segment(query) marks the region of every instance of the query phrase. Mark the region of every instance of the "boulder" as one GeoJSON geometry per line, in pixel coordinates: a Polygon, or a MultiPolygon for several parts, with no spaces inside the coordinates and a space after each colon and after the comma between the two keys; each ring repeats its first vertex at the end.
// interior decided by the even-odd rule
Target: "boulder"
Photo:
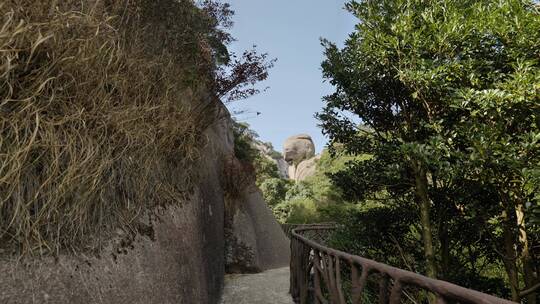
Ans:
{"type": "Polygon", "coordinates": [[[316,163],[320,156],[315,156],[315,147],[312,138],[306,134],[300,134],[288,138],[284,144],[284,158],[289,165],[288,169],[288,177],[293,180],[298,181],[304,180],[308,177],[314,175],[316,171],[316,163]]]}
{"type": "Polygon", "coordinates": [[[285,161],[294,166],[298,165],[301,161],[306,160],[312,158],[315,154],[315,147],[312,139],[309,135],[305,134],[301,134],[290,137],[285,141],[283,153],[285,161]]]}

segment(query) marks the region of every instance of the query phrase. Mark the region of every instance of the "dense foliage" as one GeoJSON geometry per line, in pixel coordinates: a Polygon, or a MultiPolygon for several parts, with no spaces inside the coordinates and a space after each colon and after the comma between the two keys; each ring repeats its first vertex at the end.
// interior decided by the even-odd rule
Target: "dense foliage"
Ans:
{"type": "Polygon", "coordinates": [[[331,138],[331,147],[340,144],[351,155],[372,154],[369,160],[350,162],[345,170],[332,174],[332,181],[342,190],[346,200],[364,205],[377,200],[381,205],[368,211],[355,209],[349,212],[347,230],[342,234],[351,236],[350,241],[340,240],[345,249],[354,249],[384,261],[473,288],[506,296],[506,289],[514,301],[525,300],[529,303],[537,303],[540,244],[538,227],[540,150],[540,14],[533,2],[518,0],[488,1],[467,1],[382,0],[378,1],[352,1],[346,6],[360,21],[342,49],[325,40],[327,60],[323,63],[324,74],[336,88],[335,93],[325,98],[327,106],[318,116],[324,131],[331,138]],[[373,240],[378,240],[378,248],[373,248],[373,240]],[[355,121],[359,118],[363,122],[361,128],[355,121]],[[420,253],[417,249],[417,243],[422,244],[420,253]]]}
{"type": "Polygon", "coordinates": [[[329,175],[338,172],[344,168],[346,163],[352,160],[359,160],[369,158],[365,156],[358,157],[345,155],[337,153],[333,157],[325,150],[317,161],[317,169],[314,175],[307,178],[305,180],[296,182],[279,176],[275,163],[264,157],[255,160],[255,165],[257,173],[257,184],[261,190],[266,201],[269,205],[278,220],[283,223],[296,224],[316,223],[334,220],[335,212],[332,210],[339,210],[348,206],[348,202],[343,199],[343,191],[332,183],[329,175]]]}

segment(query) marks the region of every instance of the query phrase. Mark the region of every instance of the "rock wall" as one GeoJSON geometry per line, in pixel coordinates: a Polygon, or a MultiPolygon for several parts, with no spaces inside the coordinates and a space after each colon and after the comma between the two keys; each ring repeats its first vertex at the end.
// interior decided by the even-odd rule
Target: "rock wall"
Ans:
{"type": "Polygon", "coordinates": [[[226,223],[227,238],[226,239],[226,273],[245,273],[258,272],[270,269],[284,267],[289,264],[290,256],[290,251],[289,242],[281,227],[276,221],[272,212],[267,206],[260,191],[254,185],[250,185],[236,200],[240,200],[235,204],[239,207],[232,211],[228,217],[228,224],[226,223]]]}
{"type": "Polygon", "coordinates": [[[228,131],[228,117],[223,117],[206,132],[209,144],[200,167],[201,181],[189,199],[180,205],[157,209],[146,217],[148,221],[144,223],[146,233],[138,233],[134,239],[125,240],[120,230],[117,235],[98,256],[89,254],[70,255],[62,254],[58,258],[28,259],[22,262],[6,259],[0,261],[0,304],[37,303],[65,303],[76,304],[109,303],[113,304],[136,303],[140,304],[217,303],[223,283],[224,267],[224,197],[220,182],[221,157],[233,151],[233,140],[228,131]]]}
{"type": "MultiPolygon", "coordinates": [[[[259,192],[246,189],[233,210],[225,210],[226,202],[221,180],[224,159],[234,153],[230,116],[223,108],[223,116],[207,130],[209,146],[204,151],[199,172],[200,181],[187,201],[178,206],[157,209],[147,216],[135,238],[126,239],[121,230],[99,254],[61,254],[55,258],[27,258],[21,261],[0,256],[0,304],[50,303],[89,304],[97,303],[120,304],[217,303],[221,293],[226,263],[226,233],[228,248],[232,248],[230,240],[240,240],[234,244],[245,244],[243,253],[251,256],[250,260],[234,262],[238,269],[246,269],[254,265],[252,271],[287,265],[289,245],[283,233],[262,198],[259,192]],[[226,214],[231,214],[236,224],[234,229],[225,229],[226,214]]],[[[227,266],[231,265],[229,256],[227,266]]]]}
{"type": "Polygon", "coordinates": [[[278,168],[279,176],[282,178],[286,178],[290,177],[288,175],[289,166],[287,162],[286,162],[284,158],[277,158],[279,159],[274,159],[278,168]]]}

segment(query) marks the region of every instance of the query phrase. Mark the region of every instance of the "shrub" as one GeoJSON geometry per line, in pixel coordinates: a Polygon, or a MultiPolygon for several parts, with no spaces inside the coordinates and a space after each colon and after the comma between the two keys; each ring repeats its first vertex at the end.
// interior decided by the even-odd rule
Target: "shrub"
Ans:
{"type": "Polygon", "coordinates": [[[302,181],[289,184],[284,198],[282,202],[278,204],[272,203],[274,205],[273,210],[275,215],[284,222],[291,223],[313,223],[319,221],[335,221],[341,218],[337,216],[333,213],[327,211],[333,209],[340,209],[347,202],[342,193],[341,189],[335,186],[332,182],[330,176],[334,173],[342,169],[348,161],[355,160],[364,160],[370,157],[364,155],[355,157],[346,155],[340,152],[336,147],[332,156],[327,150],[323,151],[321,157],[317,162],[317,169],[315,174],[302,181]]]}
{"type": "Polygon", "coordinates": [[[234,121],[233,125],[234,147],[234,153],[236,157],[240,160],[248,162],[253,163],[255,159],[259,153],[253,146],[253,142],[257,135],[257,134],[250,130],[248,124],[234,121]]]}
{"type": "Polygon", "coordinates": [[[316,223],[320,222],[318,207],[314,201],[310,199],[302,198],[297,198],[287,202],[288,208],[286,223],[299,224],[316,223]]]}
{"type": "MultiPolygon", "coordinates": [[[[367,201],[357,205],[330,206],[319,210],[323,217],[330,218],[339,224],[338,229],[329,240],[329,245],[334,248],[390,265],[411,271],[420,273],[425,270],[424,258],[422,248],[418,246],[421,238],[421,227],[416,219],[416,205],[401,205],[389,200],[384,203],[379,202],[367,201]]],[[[504,286],[501,265],[494,264],[488,259],[482,259],[482,266],[478,271],[468,258],[462,260],[456,257],[451,260],[453,265],[452,271],[443,279],[464,286],[474,287],[487,292],[501,296],[508,296],[508,290],[504,286]]],[[[468,248],[478,255],[479,249],[476,243],[468,248]]],[[[461,233],[469,233],[467,229],[462,229],[461,233]]]]}
{"type": "Polygon", "coordinates": [[[261,153],[258,153],[254,160],[254,164],[257,176],[257,185],[262,188],[262,183],[267,180],[280,179],[278,168],[275,162],[270,159],[266,156],[261,153]]]}
{"type": "Polygon", "coordinates": [[[284,201],[288,190],[291,185],[291,181],[279,178],[272,178],[264,179],[259,187],[263,194],[264,199],[271,207],[277,205],[281,202],[284,201]]]}

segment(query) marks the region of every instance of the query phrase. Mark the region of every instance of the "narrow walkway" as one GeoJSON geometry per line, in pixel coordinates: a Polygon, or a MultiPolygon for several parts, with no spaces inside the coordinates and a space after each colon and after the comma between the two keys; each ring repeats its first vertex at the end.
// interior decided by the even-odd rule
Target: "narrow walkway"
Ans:
{"type": "Polygon", "coordinates": [[[225,278],[225,285],[221,304],[294,304],[288,292],[289,288],[289,267],[266,271],[262,273],[254,274],[228,275],[225,278]]]}

